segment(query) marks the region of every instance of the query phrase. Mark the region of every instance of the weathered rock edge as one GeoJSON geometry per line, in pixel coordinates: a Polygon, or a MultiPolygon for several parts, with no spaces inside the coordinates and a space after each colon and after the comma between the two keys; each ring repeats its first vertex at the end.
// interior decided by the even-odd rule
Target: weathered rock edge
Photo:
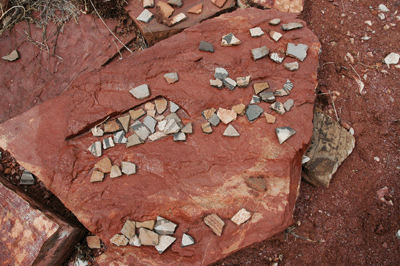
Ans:
{"type": "MultiPolygon", "coordinates": [[[[10,152],[24,168],[35,174],[77,217],[88,229],[108,244],[110,238],[120,231],[126,219],[141,221],[154,219],[159,215],[178,224],[176,244],[160,256],[152,247],[111,247],[97,260],[101,266],[117,260],[128,265],[207,265],[253,243],[261,241],[286,228],[293,221],[292,214],[299,187],[302,155],[306,150],[312,134],[314,91],[317,81],[318,56],[320,45],[316,36],[307,28],[286,32],[277,44],[266,35],[252,39],[247,30],[259,25],[264,29],[273,29],[268,23],[272,18],[280,17],[283,23],[296,22],[295,15],[272,10],[264,11],[252,8],[236,11],[202,23],[126,59],[78,78],[68,92],[0,125],[0,146],[10,152]],[[175,143],[167,138],[130,149],[120,146],[106,151],[105,155],[111,158],[114,164],[119,164],[122,160],[133,161],[139,165],[139,171],[134,178],[124,176],[114,180],[109,178],[95,185],[89,182],[91,170],[97,161],[86,149],[96,140],[86,131],[107,117],[122,113],[145,102],[133,99],[128,90],[143,83],[149,84],[153,98],[163,96],[180,105],[194,123],[194,134],[184,143],[175,143]],[[290,112],[279,117],[273,126],[260,118],[252,124],[242,117],[232,123],[242,136],[232,139],[221,136],[226,126],[215,127],[211,135],[202,134],[200,126],[204,122],[201,112],[212,107],[229,108],[238,103],[248,103],[252,96],[252,83],[247,89],[219,90],[208,86],[216,66],[227,69],[231,77],[252,75],[252,82],[268,81],[271,88],[280,88],[289,77],[295,86],[289,97],[295,100],[295,105],[290,112]],[[268,58],[252,61],[250,49],[267,45],[272,51],[286,48],[288,42],[308,44],[309,48],[307,57],[296,72],[289,72],[268,58]],[[217,238],[202,221],[202,217],[216,212],[226,223],[222,236],[217,238]],[[279,146],[275,133],[275,127],[291,126],[298,133],[279,146]],[[228,220],[243,207],[253,213],[252,219],[239,227],[228,220]],[[248,187],[245,181],[250,177],[260,177],[266,179],[267,192],[259,192],[248,187]],[[231,31],[243,43],[236,47],[220,47],[221,37],[231,31]],[[180,249],[180,239],[183,232],[188,232],[196,241],[196,245],[180,249]],[[211,42],[215,49],[215,53],[205,53],[198,50],[200,40],[211,42]],[[180,80],[172,85],[167,84],[162,75],[173,71],[178,72],[180,80]]],[[[293,58],[286,58],[283,63],[292,62],[293,58]]],[[[262,103],[264,110],[268,111],[268,104],[262,103]]]]}

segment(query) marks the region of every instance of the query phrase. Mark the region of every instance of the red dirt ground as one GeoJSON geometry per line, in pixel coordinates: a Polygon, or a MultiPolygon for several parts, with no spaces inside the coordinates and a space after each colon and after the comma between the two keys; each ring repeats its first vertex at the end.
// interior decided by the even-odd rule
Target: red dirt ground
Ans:
{"type": "MultiPolygon", "coordinates": [[[[349,125],[355,130],[356,146],[352,154],[339,168],[333,178],[329,188],[316,188],[305,182],[301,183],[300,195],[296,207],[294,217],[297,222],[294,226],[273,238],[239,251],[219,262],[214,266],[231,265],[271,265],[275,262],[282,265],[400,265],[400,239],[395,236],[400,227],[400,184],[399,180],[400,172],[400,69],[393,66],[389,68],[381,62],[391,52],[400,53],[400,16],[400,1],[392,0],[305,0],[304,10],[300,16],[316,34],[322,43],[322,52],[320,57],[319,84],[316,104],[335,118],[334,106],[341,122],[349,125]],[[386,186],[390,189],[387,198],[393,201],[393,207],[378,200],[376,192],[386,186]],[[382,20],[378,16],[378,7],[381,3],[386,5],[391,12],[384,13],[386,18],[382,20]],[[361,94],[355,79],[359,76],[366,85],[361,94]],[[325,93],[335,90],[341,94],[334,101],[325,93]],[[355,58],[353,63],[344,59],[348,52],[355,58]],[[372,38],[367,41],[360,40],[366,35],[372,38]],[[372,22],[372,26],[365,24],[368,20],[372,22]],[[386,24],[390,29],[383,29],[386,24]]],[[[35,195],[41,201],[53,206],[58,212],[73,219],[73,215],[62,209],[62,204],[39,183],[35,186],[25,188],[28,194],[35,195]]],[[[0,175],[12,181],[20,170],[4,152],[0,167],[0,175]],[[4,174],[6,168],[15,169],[15,174],[4,174]]],[[[77,250],[78,254],[87,253],[84,239],[77,250]]]]}

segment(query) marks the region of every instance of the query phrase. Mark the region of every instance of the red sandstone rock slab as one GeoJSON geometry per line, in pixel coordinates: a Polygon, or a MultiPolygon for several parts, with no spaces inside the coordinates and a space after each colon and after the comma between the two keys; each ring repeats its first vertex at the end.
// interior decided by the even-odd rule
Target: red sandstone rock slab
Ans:
{"type": "Polygon", "coordinates": [[[304,0],[238,0],[239,4],[240,7],[244,7],[248,6],[259,7],[266,9],[274,8],[278,10],[283,12],[298,13],[302,11],[303,10],[304,0]]]}
{"type": "MultiPolygon", "coordinates": [[[[118,42],[114,38],[104,25],[100,19],[96,19],[91,15],[81,15],[78,19],[78,24],[73,20],[68,21],[63,28],[63,32],[56,34],[56,25],[49,23],[47,30],[47,42],[49,50],[42,43],[43,30],[25,22],[18,23],[11,31],[6,31],[0,36],[0,83],[2,87],[2,96],[0,100],[0,123],[20,114],[45,101],[53,98],[64,92],[75,78],[84,73],[100,67],[117,54],[122,45],[118,42]],[[6,55],[16,48],[21,58],[13,62],[4,61],[1,57],[6,55]],[[29,41],[23,32],[29,32],[36,45],[29,41]],[[57,46],[53,49],[55,42],[57,46]]],[[[136,35],[132,34],[118,37],[125,43],[133,39],[136,35]]],[[[113,29],[117,23],[107,21],[108,26],[113,29]]]]}
{"type": "Polygon", "coordinates": [[[74,245],[82,235],[84,231],[81,229],[70,225],[53,214],[45,210],[32,200],[28,198],[21,193],[16,193],[8,188],[0,182],[0,266],[27,265],[60,265],[69,257],[74,245]]]}
{"type": "MultiPolygon", "coordinates": [[[[103,240],[110,247],[98,260],[99,265],[109,265],[116,260],[126,265],[207,265],[253,243],[261,241],[283,230],[293,222],[292,214],[300,183],[301,160],[312,136],[312,119],[320,45],[317,38],[307,27],[283,33],[278,26],[271,26],[268,22],[273,18],[280,17],[283,23],[300,22],[294,15],[273,10],[266,11],[251,8],[236,11],[204,22],[128,58],[78,78],[66,93],[0,125],[0,146],[10,152],[24,168],[38,176],[51,191],[56,194],[87,228],[103,240]],[[137,163],[138,171],[134,176],[123,176],[116,179],[107,178],[101,183],[90,183],[90,172],[101,158],[94,158],[87,149],[96,139],[89,130],[109,116],[122,115],[157,97],[163,97],[179,105],[178,116],[193,123],[194,132],[184,143],[175,143],[169,138],[128,148],[120,145],[105,151],[103,156],[109,157],[114,165],[119,165],[123,160],[137,163]],[[288,77],[294,85],[289,96],[279,97],[283,102],[290,98],[295,100],[295,106],[273,124],[268,124],[263,117],[251,123],[243,115],[231,123],[240,133],[240,138],[227,138],[222,135],[227,126],[222,124],[213,128],[213,134],[202,134],[201,125],[206,122],[201,113],[207,109],[229,108],[240,103],[248,104],[254,92],[252,88],[254,83],[268,82],[271,90],[281,88],[288,77]],[[116,247],[110,244],[110,238],[119,233],[126,220],[138,221],[155,220],[158,215],[179,225],[173,236],[179,239],[161,255],[152,247],[116,247]],[[272,51],[285,50],[289,42],[308,44],[308,56],[295,72],[287,71],[283,64],[296,59],[286,58],[282,64],[277,64],[267,57],[256,61],[251,58],[251,49],[265,45],[272,51]],[[219,90],[208,85],[216,67],[224,67],[232,78],[252,75],[248,88],[225,89],[219,90]],[[204,216],[216,213],[225,223],[223,234],[217,237],[203,221],[204,216]],[[249,29],[259,25],[265,31],[273,29],[284,34],[278,43],[266,34],[257,38],[250,38],[249,29]],[[148,100],[137,100],[130,95],[129,90],[142,84],[148,84],[152,94],[148,100]],[[288,126],[298,132],[280,146],[276,137],[275,128],[288,126]],[[230,220],[242,207],[252,213],[252,218],[240,227],[230,220]],[[231,32],[243,43],[234,47],[221,47],[221,37],[231,32]],[[196,241],[195,245],[185,248],[179,247],[183,232],[190,234],[196,241]],[[264,179],[266,189],[254,189],[246,183],[251,177],[264,179]],[[197,48],[201,39],[214,44],[214,53],[202,52],[197,48]],[[168,85],[163,76],[173,71],[178,73],[180,81],[168,85]]],[[[262,102],[260,106],[268,111],[269,104],[262,102]]]]}
{"type": "MultiPolygon", "coordinates": [[[[176,6],[172,6],[175,10],[172,16],[183,13],[187,16],[186,20],[179,23],[172,27],[169,27],[163,24],[158,23],[154,18],[148,23],[141,22],[136,19],[143,10],[143,5],[141,1],[129,0],[127,5],[124,7],[131,17],[136,23],[149,45],[153,45],[160,41],[176,34],[187,28],[195,25],[209,18],[225,12],[235,6],[235,0],[227,0],[225,4],[220,8],[214,4],[211,0],[204,0],[200,1],[192,0],[185,0],[180,8],[176,6]],[[198,4],[202,4],[202,12],[199,14],[187,13],[190,9],[198,4]]],[[[155,4],[153,8],[147,8],[154,16],[156,13],[156,7],[159,0],[155,0],[155,4]]],[[[163,2],[169,2],[165,0],[163,2]]]]}

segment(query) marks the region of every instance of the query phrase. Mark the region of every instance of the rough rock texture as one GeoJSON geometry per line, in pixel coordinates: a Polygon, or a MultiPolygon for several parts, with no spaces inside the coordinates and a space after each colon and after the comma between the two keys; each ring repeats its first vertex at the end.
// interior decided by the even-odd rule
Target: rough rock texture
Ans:
{"type": "MultiPolygon", "coordinates": [[[[199,1],[193,0],[184,0],[182,7],[174,6],[174,14],[184,13],[186,15],[187,19],[171,27],[159,23],[154,19],[148,23],[141,22],[136,19],[143,10],[141,1],[130,0],[126,6],[123,6],[130,16],[136,23],[149,45],[153,45],[160,41],[176,34],[187,28],[195,25],[209,18],[225,12],[235,7],[235,0],[228,0],[221,9],[218,7],[209,0],[203,0],[199,1]],[[202,4],[202,12],[199,14],[188,13],[189,10],[197,4],[202,4]]],[[[155,8],[148,9],[154,14],[156,12],[155,8]]],[[[159,1],[160,0],[155,0],[156,6],[159,1]]]]}
{"type": "MultiPolygon", "coordinates": [[[[270,42],[267,34],[255,39],[250,37],[248,29],[257,26],[270,30],[269,20],[279,17],[285,23],[296,21],[295,15],[272,10],[265,11],[251,8],[237,11],[204,22],[136,54],[78,78],[66,93],[0,125],[0,146],[10,152],[24,168],[39,177],[48,189],[55,193],[88,229],[102,239],[110,249],[96,260],[101,265],[108,265],[116,261],[129,265],[167,265],[178,261],[182,265],[207,265],[251,244],[267,238],[284,229],[293,222],[292,214],[299,187],[302,157],[311,139],[314,95],[320,45],[316,36],[307,27],[285,33],[279,42],[270,42]],[[106,150],[103,156],[109,157],[116,166],[123,161],[131,161],[138,165],[138,173],[133,176],[122,176],[116,179],[105,178],[103,182],[90,183],[91,168],[102,158],[95,158],[87,149],[97,138],[89,132],[93,126],[116,114],[123,114],[144,104],[147,100],[136,100],[128,90],[144,83],[149,85],[152,100],[158,97],[164,97],[182,107],[177,111],[183,122],[193,122],[193,132],[184,143],[176,143],[169,137],[128,148],[121,144],[106,150]],[[297,103],[288,114],[281,116],[275,124],[269,124],[262,118],[250,123],[244,115],[231,123],[241,133],[241,137],[229,138],[221,136],[225,127],[215,127],[212,134],[204,134],[200,126],[207,121],[200,114],[208,108],[230,108],[251,98],[253,94],[252,83],[267,81],[272,89],[281,88],[288,78],[294,83],[290,96],[297,103]],[[180,248],[180,239],[160,256],[153,247],[118,247],[109,245],[111,237],[118,233],[127,219],[134,221],[154,220],[158,215],[179,224],[174,235],[180,238],[183,232],[188,232],[197,242],[192,248],[180,248]],[[308,55],[295,74],[267,58],[253,61],[249,50],[267,44],[271,50],[283,49],[293,40],[309,45],[308,55]],[[233,78],[252,74],[252,81],[249,87],[231,91],[210,89],[209,81],[216,67],[224,67],[233,78]],[[214,212],[226,223],[222,236],[218,237],[203,223],[202,218],[214,212]],[[280,145],[275,134],[275,127],[293,127],[298,133],[280,145]],[[251,219],[239,228],[229,219],[243,207],[253,214],[251,219]],[[232,32],[243,42],[237,47],[221,47],[219,43],[226,32],[232,32]],[[163,75],[172,69],[180,74],[180,81],[167,87],[163,75]],[[265,182],[266,191],[258,191],[247,185],[247,179],[257,177],[265,182]],[[201,38],[214,43],[215,53],[207,53],[197,50],[201,38]]],[[[267,111],[269,104],[261,101],[260,106],[267,111]]]]}
{"type": "MultiPolygon", "coordinates": [[[[120,56],[118,51],[122,46],[119,42],[114,42],[111,34],[100,20],[91,15],[81,15],[78,19],[79,25],[73,19],[67,22],[62,33],[56,34],[57,26],[50,23],[47,28],[47,43],[50,50],[50,54],[41,50],[35,45],[28,41],[26,36],[20,33],[30,32],[32,40],[42,43],[43,30],[25,22],[18,23],[11,31],[4,32],[0,37],[0,57],[4,56],[18,47],[20,58],[14,62],[10,62],[0,59],[0,66],[1,71],[0,80],[2,96],[0,100],[0,123],[18,115],[43,102],[52,99],[70,88],[70,84],[80,75],[93,70],[99,68],[116,55],[120,56]],[[56,36],[58,36],[56,46],[53,52],[56,36]]],[[[118,37],[125,43],[127,43],[135,37],[135,33],[118,37]]],[[[116,22],[106,21],[109,27],[114,29],[116,22]]]]}
{"type": "MultiPolygon", "coordinates": [[[[304,0],[247,0],[247,4],[251,6],[255,6],[260,7],[267,9],[274,8],[279,10],[280,11],[284,12],[297,13],[302,11],[303,9],[304,0]]],[[[242,1],[244,0],[239,0],[242,1]]]]}
{"type": "Polygon", "coordinates": [[[47,209],[25,195],[6,181],[1,179],[0,186],[0,266],[27,265],[60,265],[70,256],[75,244],[84,233],[83,229],[70,225],[56,215],[51,213],[47,209]]]}
{"type": "Polygon", "coordinates": [[[303,177],[312,184],[318,187],[328,187],[333,175],[342,162],[351,154],[355,146],[355,138],[345,129],[329,116],[325,114],[319,109],[316,108],[314,115],[314,125],[313,134],[310,147],[306,154],[311,160],[303,165],[303,177]]]}

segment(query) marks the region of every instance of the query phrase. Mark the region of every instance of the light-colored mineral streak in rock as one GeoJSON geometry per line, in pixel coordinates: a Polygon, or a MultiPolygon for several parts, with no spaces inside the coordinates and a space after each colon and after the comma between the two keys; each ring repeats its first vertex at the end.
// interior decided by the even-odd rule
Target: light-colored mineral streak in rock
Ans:
{"type": "Polygon", "coordinates": [[[240,135],[238,131],[231,125],[229,125],[224,132],[223,135],[229,137],[239,137],[240,135]]]}
{"type": "Polygon", "coordinates": [[[129,243],[129,239],[127,239],[124,235],[118,234],[117,234],[113,236],[110,240],[111,243],[118,246],[125,246],[129,243]]]}
{"type": "Polygon", "coordinates": [[[283,143],[292,136],[296,133],[296,131],[290,127],[279,127],[281,128],[276,128],[276,132],[278,139],[279,143],[281,144],[283,143]]]}
{"type": "Polygon", "coordinates": [[[251,218],[251,213],[246,210],[247,209],[242,208],[241,210],[234,215],[231,219],[235,224],[240,225],[244,223],[251,218]]]}
{"type": "Polygon", "coordinates": [[[195,242],[192,236],[188,235],[189,234],[184,233],[182,237],[182,240],[181,247],[185,247],[190,246],[195,244],[195,242]]]}
{"type": "Polygon", "coordinates": [[[101,157],[102,155],[102,143],[99,141],[97,141],[91,145],[88,149],[95,157],[101,157]]]}
{"type": "Polygon", "coordinates": [[[161,254],[170,246],[176,241],[176,238],[171,236],[165,235],[161,235],[159,239],[159,244],[155,246],[156,250],[161,254]]]}
{"type": "Polygon", "coordinates": [[[137,20],[145,23],[148,23],[152,20],[153,16],[153,15],[149,10],[145,9],[137,18],[137,20]]]}
{"type": "Polygon", "coordinates": [[[158,216],[157,219],[154,229],[154,231],[160,235],[171,235],[174,233],[177,226],[178,225],[162,217],[158,216]]]}
{"type": "Polygon", "coordinates": [[[297,45],[292,43],[288,43],[287,45],[287,49],[286,54],[291,57],[293,57],[301,61],[305,61],[304,60],[307,56],[307,54],[308,46],[304,44],[299,44],[297,45]]]}
{"type": "Polygon", "coordinates": [[[221,218],[217,215],[216,214],[213,214],[209,215],[204,218],[204,222],[207,226],[211,228],[216,235],[221,236],[222,234],[223,228],[225,224],[221,218]]]}
{"type": "Polygon", "coordinates": [[[159,235],[156,233],[150,230],[144,228],[140,228],[139,231],[139,238],[142,245],[153,246],[157,246],[159,243],[159,235]]]}
{"type": "Polygon", "coordinates": [[[251,37],[258,37],[263,35],[264,33],[260,27],[256,27],[254,28],[253,28],[249,30],[251,35],[251,37]]]}
{"type": "Polygon", "coordinates": [[[111,168],[110,175],[111,178],[115,178],[121,176],[122,174],[120,169],[117,165],[113,165],[111,168]]]}
{"type": "Polygon", "coordinates": [[[126,237],[129,239],[132,239],[134,237],[135,233],[136,226],[134,225],[136,224],[135,221],[127,220],[123,226],[121,230],[121,233],[126,237]]]}
{"type": "Polygon", "coordinates": [[[136,174],[136,164],[131,162],[123,161],[121,163],[122,173],[126,174],[124,175],[129,175],[136,174]]]}
{"type": "Polygon", "coordinates": [[[150,92],[149,88],[147,84],[143,84],[134,88],[129,91],[135,98],[140,99],[138,100],[144,99],[150,96],[150,92]]]}

